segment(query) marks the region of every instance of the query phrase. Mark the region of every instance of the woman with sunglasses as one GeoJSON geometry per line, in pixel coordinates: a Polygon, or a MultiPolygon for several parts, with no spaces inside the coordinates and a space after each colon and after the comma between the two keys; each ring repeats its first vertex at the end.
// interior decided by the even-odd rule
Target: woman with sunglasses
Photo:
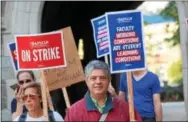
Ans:
{"type": "MultiPolygon", "coordinates": [[[[29,112],[26,112],[19,116],[15,119],[13,120],[16,121],[44,121],[45,119],[43,115],[42,102],[41,88],[39,83],[38,83],[32,82],[34,83],[30,83],[25,86],[23,92],[24,92],[24,96],[23,94],[22,99],[28,111],[29,112]]],[[[52,116],[51,116],[53,119],[53,121],[63,121],[63,119],[59,113],[54,111],[54,112],[51,111],[52,116]]]]}
{"type": "Polygon", "coordinates": [[[15,98],[11,101],[11,105],[12,119],[14,119],[18,116],[22,114],[22,113],[27,111],[24,105],[23,104],[22,99],[23,91],[23,87],[27,84],[31,82],[35,82],[36,80],[36,79],[33,72],[29,70],[25,71],[19,71],[17,74],[18,86],[15,91],[15,98]]]}

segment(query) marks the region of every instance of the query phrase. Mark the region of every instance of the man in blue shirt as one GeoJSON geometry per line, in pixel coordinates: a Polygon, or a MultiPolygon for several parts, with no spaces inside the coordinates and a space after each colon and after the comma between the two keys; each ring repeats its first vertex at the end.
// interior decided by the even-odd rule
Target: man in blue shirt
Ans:
{"type": "MultiPolygon", "coordinates": [[[[133,93],[134,105],[136,109],[139,113],[142,118],[143,121],[162,121],[162,109],[160,97],[160,83],[158,77],[158,76],[151,72],[146,70],[139,70],[141,71],[136,71],[132,72],[132,79],[133,93]]],[[[121,74],[120,85],[119,95],[120,99],[125,100],[127,100],[128,99],[127,79],[126,73],[122,73],[124,74],[121,74]]],[[[113,88],[109,88],[109,92],[114,95],[116,95],[115,94],[112,89],[113,88]]]]}
{"type": "MultiPolygon", "coordinates": [[[[134,103],[135,107],[140,114],[142,118],[143,122],[145,120],[151,120],[162,121],[162,108],[160,98],[160,84],[158,76],[151,72],[146,70],[139,70],[141,71],[136,71],[132,72],[132,78],[134,103]]],[[[120,84],[120,88],[119,97],[124,100],[127,99],[127,92],[128,94],[127,87],[127,80],[126,73],[124,73],[121,75],[120,84]]]]}

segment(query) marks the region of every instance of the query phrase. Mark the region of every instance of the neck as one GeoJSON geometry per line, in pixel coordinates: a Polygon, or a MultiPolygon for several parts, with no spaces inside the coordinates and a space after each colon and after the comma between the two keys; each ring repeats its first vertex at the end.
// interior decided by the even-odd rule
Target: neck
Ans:
{"type": "Polygon", "coordinates": [[[41,117],[43,114],[43,110],[40,106],[40,108],[32,111],[29,111],[28,113],[31,117],[36,118],[41,117]]]}
{"type": "Polygon", "coordinates": [[[143,70],[139,71],[134,71],[133,74],[135,76],[139,76],[143,75],[146,71],[147,70],[143,70]]]}
{"type": "Polygon", "coordinates": [[[99,105],[104,105],[105,103],[105,99],[106,101],[107,94],[101,95],[94,95],[90,94],[92,98],[93,98],[97,101],[99,105]]]}

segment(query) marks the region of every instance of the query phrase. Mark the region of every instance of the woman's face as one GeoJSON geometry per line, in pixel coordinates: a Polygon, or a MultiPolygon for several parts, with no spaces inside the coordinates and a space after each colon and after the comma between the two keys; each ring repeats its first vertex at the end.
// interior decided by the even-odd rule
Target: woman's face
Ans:
{"type": "Polygon", "coordinates": [[[23,100],[26,107],[29,112],[39,110],[37,109],[41,108],[41,97],[40,97],[38,93],[37,95],[37,89],[35,88],[27,88],[24,93],[24,95],[23,100]]]}
{"type": "Polygon", "coordinates": [[[18,81],[18,83],[20,86],[25,85],[29,83],[34,81],[34,80],[31,75],[27,72],[21,72],[23,73],[19,74],[18,81]]]}

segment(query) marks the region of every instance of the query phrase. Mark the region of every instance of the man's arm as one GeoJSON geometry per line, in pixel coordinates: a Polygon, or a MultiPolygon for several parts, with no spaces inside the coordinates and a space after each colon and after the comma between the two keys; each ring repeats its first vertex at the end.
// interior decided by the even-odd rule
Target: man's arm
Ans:
{"type": "MultiPolygon", "coordinates": [[[[23,89],[21,86],[20,88],[15,90],[16,99],[16,103],[13,104],[16,104],[16,110],[12,115],[12,120],[13,120],[17,117],[21,115],[23,112],[23,105],[22,101],[23,89]]],[[[13,106],[12,104],[11,106],[13,106]]]]}
{"type": "Polygon", "coordinates": [[[121,91],[119,91],[119,98],[124,101],[125,101],[125,92],[121,91]]]}
{"type": "Polygon", "coordinates": [[[157,94],[153,94],[153,100],[155,115],[156,121],[162,121],[162,114],[163,116],[162,111],[162,107],[160,98],[160,94],[158,92],[157,94]]]}
{"type": "Polygon", "coordinates": [[[15,111],[12,115],[12,120],[13,120],[17,117],[21,115],[23,112],[23,104],[19,102],[17,102],[16,113],[15,111]]]}

